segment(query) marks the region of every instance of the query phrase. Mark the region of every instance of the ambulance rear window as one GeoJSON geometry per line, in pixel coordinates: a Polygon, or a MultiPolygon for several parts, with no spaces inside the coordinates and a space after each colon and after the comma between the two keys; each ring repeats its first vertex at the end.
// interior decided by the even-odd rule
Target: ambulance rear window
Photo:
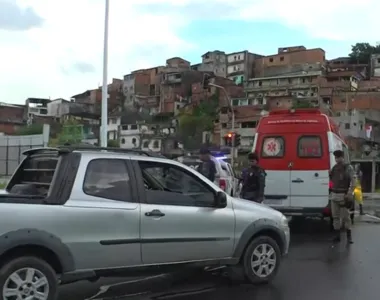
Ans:
{"type": "Polygon", "coordinates": [[[261,157],[264,158],[280,158],[284,156],[285,148],[285,142],[283,138],[279,136],[273,136],[269,137],[265,137],[263,141],[262,146],[261,157]]]}
{"type": "Polygon", "coordinates": [[[318,158],[322,157],[322,142],[320,137],[318,136],[303,136],[298,139],[298,146],[297,150],[298,152],[298,156],[301,158],[318,158]]]}

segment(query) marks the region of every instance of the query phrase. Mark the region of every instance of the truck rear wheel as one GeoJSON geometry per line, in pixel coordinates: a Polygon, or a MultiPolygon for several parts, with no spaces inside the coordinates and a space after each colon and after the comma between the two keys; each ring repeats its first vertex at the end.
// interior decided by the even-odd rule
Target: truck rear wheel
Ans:
{"type": "Polygon", "coordinates": [[[280,248],[276,241],[272,238],[268,236],[258,236],[251,241],[244,253],[242,260],[242,264],[245,277],[249,282],[254,284],[267,283],[271,281],[275,276],[277,272],[280,265],[281,259],[281,253],[280,248]]]}
{"type": "Polygon", "coordinates": [[[56,300],[58,295],[58,282],[56,273],[50,265],[44,261],[38,258],[30,256],[26,256],[13,259],[3,265],[0,270],[0,299],[2,300],[25,299],[56,300]]]}

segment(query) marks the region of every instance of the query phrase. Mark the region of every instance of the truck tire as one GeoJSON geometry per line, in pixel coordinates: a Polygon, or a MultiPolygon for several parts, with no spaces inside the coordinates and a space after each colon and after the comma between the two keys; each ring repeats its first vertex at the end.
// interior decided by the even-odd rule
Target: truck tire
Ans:
{"type": "Polygon", "coordinates": [[[278,271],[281,261],[281,253],[280,248],[276,241],[272,238],[268,236],[263,235],[255,238],[250,242],[245,251],[242,260],[242,265],[245,277],[247,281],[253,284],[258,284],[269,283],[275,276],[278,271]]]}
{"type": "Polygon", "coordinates": [[[32,256],[25,256],[23,257],[19,257],[11,260],[2,265],[0,269],[0,300],[23,299],[38,293],[39,299],[44,300],[56,300],[58,296],[58,281],[56,273],[50,265],[43,260],[32,256]]]}

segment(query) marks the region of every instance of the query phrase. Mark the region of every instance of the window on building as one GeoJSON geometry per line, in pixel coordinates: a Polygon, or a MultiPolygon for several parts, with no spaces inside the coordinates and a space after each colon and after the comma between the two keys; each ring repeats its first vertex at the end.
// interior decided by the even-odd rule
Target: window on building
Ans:
{"type": "Polygon", "coordinates": [[[227,123],[222,123],[222,128],[227,128],[227,123]]]}
{"type": "Polygon", "coordinates": [[[155,140],[153,143],[153,147],[154,149],[158,149],[159,147],[159,141],[155,140]]]}
{"type": "Polygon", "coordinates": [[[125,138],[122,138],[121,141],[122,144],[125,144],[126,140],[125,142],[125,138]]]}
{"type": "Polygon", "coordinates": [[[137,140],[136,138],[132,138],[132,143],[135,147],[136,146],[137,140]]]}
{"type": "Polygon", "coordinates": [[[257,124],[257,121],[251,121],[249,122],[242,122],[241,124],[241,128],[256,128],[257,124]]]}
{"type": "Polygon", "coordinates": [[[258,84],[260,86],[262,86],[262,81],[259,81],[258,84]]]}
{"type": "Polygon", "coordinates": [[[150,86],[150,95],[155,95],[155,86],[156,85],[152,84],[150,86]]]}
{"type": "Polygon", "coordinates": [[[322,142],[320,137],[318,136],[303,136],[299,138],[298,143],[298,156],[302,158],[318,158],[322,156],[322,142]]]}
{"type": "Polygon", "coordinates": [[[345,123],[345,129],[350,129],[350,123],[345,123]]]}
{"type": "Polygon", "coordinates": [[[258,105],[262,105],[266,103],[265,99],[261,97],[256,99],[258,100],[257,101],[258,105]]]}
{"type": "Polygon", "coordinates": [[[293,80],[291,79],[293,78],[288,78],[288,83],[291,84],[293,80]]]}
{"type": "Polygon", "coordinates": [[[269,61],[272,62],[275,60],[272,58],[270,58],[269,61]]]}
{"type": "Polygon", "coordinates": [[[124,160],[116,159],[94,159],[88,164],[83,185],[83,192],[88,195],[101,198],[120,201],[132,201],[130,180],[126,163],[124,160]]]}
{"type": "Polygon", "coordinates": [[[138,128],[137,124],[132,124],[131,126],[130,124],[130,129],[133,130],[137,130],[138,128]]]}
{"type": "Polygon", "coordinates": [[[149,141],[144,141],[143,144],[144,149],[145,148],[149,148],[149,141]]]}
{"type": "Polygon", "coordinates": [[[326,104],[330,105],[331,103],[331,98],[329,97],[323,97],[322,99],[324,104],[326,104]]]}
{"type": "Polygon", "coordinates": [[[282,57],[284,56],[280,57],[280,61],[284,61],[284,57],[282,57]]]}

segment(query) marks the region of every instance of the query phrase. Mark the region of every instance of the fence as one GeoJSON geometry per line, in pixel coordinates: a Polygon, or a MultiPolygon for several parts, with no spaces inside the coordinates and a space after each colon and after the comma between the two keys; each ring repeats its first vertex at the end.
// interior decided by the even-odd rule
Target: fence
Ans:
{"type": "Polygon", "coordinates": [[[23,158],[23,151],[33,148],[44,147],[48,145],[49,135],[49,125],[44,125],[43,130],[43,134],[36,135],[20,136],[0,136],[0,177],[7,177],[11,176],[23,158]]]}

